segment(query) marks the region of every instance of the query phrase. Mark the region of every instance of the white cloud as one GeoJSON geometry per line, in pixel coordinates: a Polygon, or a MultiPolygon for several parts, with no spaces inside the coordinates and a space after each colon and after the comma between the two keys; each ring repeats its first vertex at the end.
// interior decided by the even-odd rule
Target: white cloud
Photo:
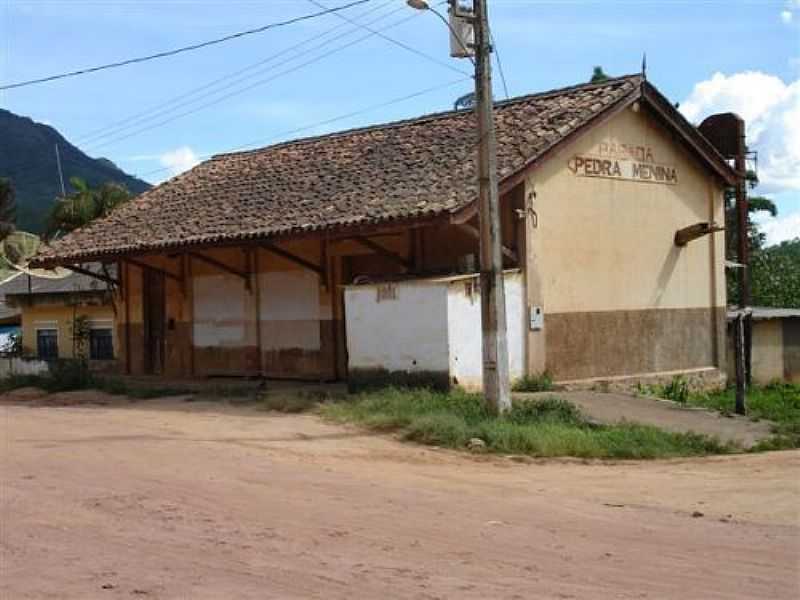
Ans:
{"type": "Polygon", "coordinates": [[[780,16],[781,20],[784,24],[791,25],[794,20],[794,13],[796,10],[800,10],[800,0],[786,0],[784,4],[785,4],[785,8],[780,12],[780,16]]]}
{"type": "Polygon", "coordinates": [[[192,149],[186,145],[182,147],[163,153],[158,158],[161,165],[168,168],[172,176],[177,175],[199,164],[200,160],[192,149]]]}
{"type": "Polygon", "coordinates": [[[794,212],[784,216],[772,217],[768,212],[759,212],[754,217],[754,221],[759,224],[759,230],[766,235],[766,245],[771,245],[780,243],[784,241],[800,238],[800,212],[794,212]]]}
{"type": "Polygon", "coordinates": [[[709,79],[696,84],[690,96],[681,104],[681,110],[688,119],[697,123],[710,114],[732,111],[738,114],[745,120],[748,148],[758,152],[758,168],[760,183],[757,193],[764,194],[800,190],[800,79],[788,84],[776,76],[757,71],[747,71],[728,76],[717,72],[709,79]]]}

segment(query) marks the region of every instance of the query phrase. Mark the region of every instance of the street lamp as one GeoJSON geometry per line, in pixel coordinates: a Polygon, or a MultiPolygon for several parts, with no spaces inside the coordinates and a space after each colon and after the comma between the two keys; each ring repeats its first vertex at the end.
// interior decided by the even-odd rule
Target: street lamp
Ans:
{"type": "MultiPolygon", "coordinates": [[[[465,19],[473,25],[475,42],[471,44],[475,57],[475,111],[477,123],[480,242],[480,279],[482,316],[483,387],[488,407],[498,413],[503,413],[511,408],[504,284],[503,277],[503,262],[496,157],[496,141],[493,114],[493,102],[491,88],[491,47],[486,0],[473,0],[473,12],[467,16],[459,14],[457,0],[449,0],[451,16],[465,19]]],[[[468,56],[472,53],[450,23],[424,0],[407,0],[407,5],[415,9],[431,11],[444,21],[465,52],[459,56],[468,56]]]]}

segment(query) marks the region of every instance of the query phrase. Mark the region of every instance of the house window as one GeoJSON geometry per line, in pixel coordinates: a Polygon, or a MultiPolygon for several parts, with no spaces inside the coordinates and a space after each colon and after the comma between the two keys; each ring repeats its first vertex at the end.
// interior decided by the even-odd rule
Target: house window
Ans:
{"type": "Polygon", "coordinates": [[[89,338],[89,358],[92,360],[111,360],[114,358],[112,332],[111,328],[91,328],[89,338]]]}
{"type": "Polygon", "coordinates": [[[58,336],[57,329],[37,329],[37,356],[43,360],[54,360],[58,358],[58,336]]]}

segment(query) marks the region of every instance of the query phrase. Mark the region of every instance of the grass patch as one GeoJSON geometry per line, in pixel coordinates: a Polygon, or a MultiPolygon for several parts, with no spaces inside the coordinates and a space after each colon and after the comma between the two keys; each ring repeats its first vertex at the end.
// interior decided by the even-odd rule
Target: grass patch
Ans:
{"type": "Polygon", "coordinates": [[[682,404],[686,404],[690,401],[691,391],[688,381],[681,375],[674,377],[668,384],[659,384],[649,385],[637,384],[637,390],[639,394],[653,396],[673,401],[682,404]]]}
{"type": "Polygon", "coordinates": [[[120,377],[98,375],[91,372],[86,364],[76,360],[65,359],[54,362],[47,373],[36,375],[12,375],[0,380],[0,393],[6,392],[25,387],[33,387],[41,389],[49,393],[54,393],[81,390],[96,390],[115,395],[123,395],[138,399],[147,399],[191,393],[191,390],[175,387],[153,386],[131,384],[120,377]]]}
{"type": "Polygon", "coordinates": [[[553,390],[554,386],[552,377],[547,371],[537,375],[525,375],[514,382],[512,388],[513,392],[524,392],[531,393],[549,391],[553,390]]]}
{"type": "MultiPolygon", "coordinates": [[[[764,386],[753,386],[747,390],[745,403],[747,415],[754,420],[767,420],[773,423],[773,437],[757,444],[750,450],[758,451],[800,448],[800,385],[780,382],[775,382],[764,386]]],[[[691,392],[681,377],[676,377],[670,384],[663,385],[639,386],[640,393],[676,401],[691,406],[701,407],[719,412],[724,415],[735,415],[735,389],[732,387],[703,392],[691,392]]]]}
{"type": "Polygon", "coordinates": [[[605,426],[593,424],[572,404],[556,398],[519,402],[505,415],[497,418],[486,409],[479,395],[455,391],[448,394],[426,390],[405,390],[389,388],[378,392],[362,394],[346,401],[321,406],[322,415],[336,421],[355,423],[373,430],[398,432],[405,439],[425,444],[461,449],[466,447],[471,438],[480,438],[485,442],[487,451],[508,454],[524,454],[537,457],[571,456],[585,458],[614,458],[621,459],[658,458],[726,453],[736,449],[704,435],[669,433],[654,427],[629,423],[605,426]]]}
{"type": "MultiPolygon", "coordinates": [[[[787,383],[776,382],[765,386],[753,386],[746,393],[746,410],[749,417],[755,420],[768,420],[773,422],[773,438],[763,441],[753,448],[756,450],[770,450],[800,448],[800,385],[787,383]]],[[[718,411],[724,414],[733,414],[735,409],[735,389],[729,388],[710,392],[689,394],[688,404],[718,411]]]]}

